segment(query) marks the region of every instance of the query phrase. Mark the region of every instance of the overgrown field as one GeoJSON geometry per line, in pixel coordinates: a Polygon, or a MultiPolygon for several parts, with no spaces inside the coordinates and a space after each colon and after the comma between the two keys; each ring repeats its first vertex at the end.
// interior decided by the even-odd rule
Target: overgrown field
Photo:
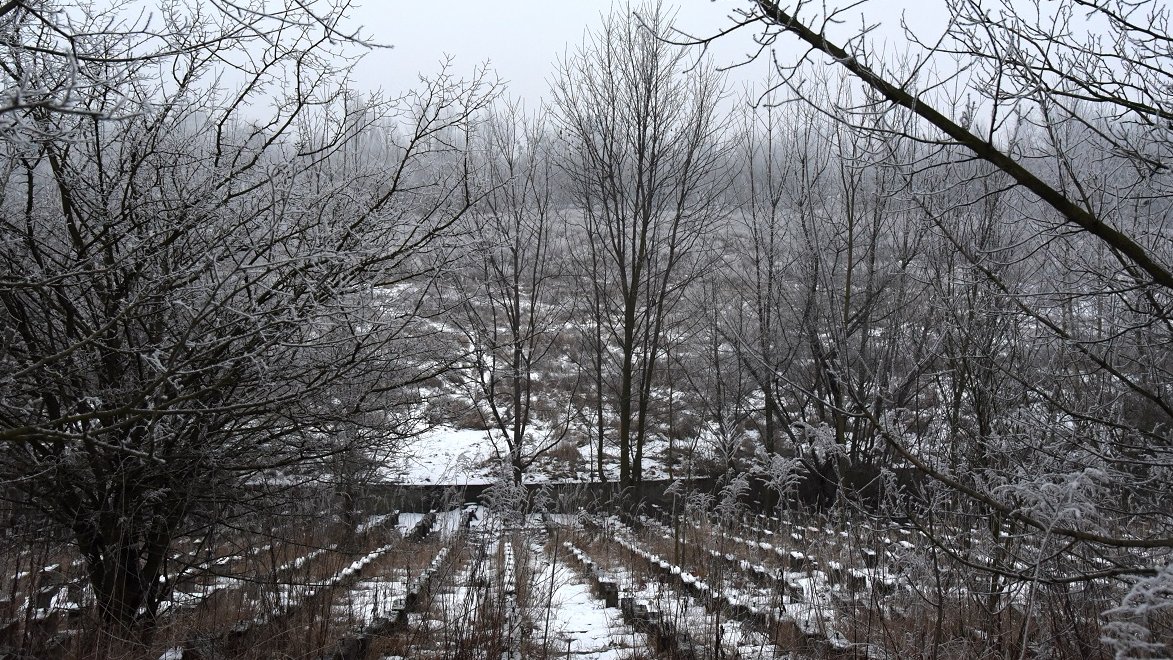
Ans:
{"type": "MultiPolygon", "coordinates": [[[[753,503],[682,491],[666,506],[614,507],[592,503],[585,509],[563,502],[557,514],[541,500],[455,505],[443,511],[367,513],[349,528],[320,511],[322,524],[282,516],[247,529],[220,529],[178,547],[170,558],[155,626],[136,630],[135,640],[99,636],[83,562],[68,544],[48,539],[33,541],[15,527],[5,540],[2,650],[17,658],[399,658],[668,658],[1111,657],[1099,640],[1102,612],[1121,598],[1121,586],[1105,578],[1074,585],[1012,579],[965,569],[965,562],[981,563],[981,531],[950,522],[952,554],[939,548],[944,522],[928,536],[921,527],[843,508],[820,513],[798,509],[764,510],[753,503]]],[[[1146,623],[1157,633],[1170,634],[1170,618],[1155,615],[1146,623]]],[[[1016,550],[1024,556],[1041,551],[1026,544],[1016,550]]]]}

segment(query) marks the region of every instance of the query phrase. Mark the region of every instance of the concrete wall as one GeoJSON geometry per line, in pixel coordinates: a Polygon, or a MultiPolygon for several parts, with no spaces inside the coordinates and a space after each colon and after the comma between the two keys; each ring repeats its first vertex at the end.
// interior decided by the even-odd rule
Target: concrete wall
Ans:
{"type": "MultiPolygon", "coordinates": [[[[676,481],[662,480],[650,480],[621,490],[617,483],[582,482],[526,484],[531,500],[536,496],[544,497],[552,504],[547,509],[554,513],[572,513],[581,508],[592,510],[607,508],[617,504],[633,508],[642,503],[652,503],[670,507],[672,497],[664,492],[676,481]]],[[[449,486],[437,485],[410,485],[377,484],[368,487],[360,497],[360,508],[372,512],[446,510],[469,503],[483,503],[488,485],[449,486]]],[[[715,486],[715,479],[691,479],[689,488],[711,493],[715,486]]]]}
{"type": "MultiPolygon", "coordinates": [[[[617,504],[631,510],[643,503],[670,508],[673,497],[664,493],[676,481],[666,480],[649,480],[625,489],[620,489],[617,483],[582,482],[526,484],[531,500],[538,494],[551,503],[545,510],[555,513],[571,513],[583,508],[592,511],[612,508],[617,504]]],[[[449,510],[470,503],[484,503],[488,485],[447,486],[443,485],[409,485],[377,484],[368,487],[359,497],[359,509],[372,512],[449,510]]],[[[826,508],[834,504],[841,487],[868,505],[876,506],[885,496],[878,466],[859,466],[839,465],[827,475],[807,472],[798,481],[794,495],[788,506],[826,508]]],[[[773,510],[779,505],[778,496],[759,479],[751,479],[749,492],[743,497],[745,503],[756,509],[773,510]]],[[[920,478],[913,470],[896,470],[897,486],[905,497],[916,490],[920,478]]],[[[722,484],[717,478],[708,477],[689,480],[688,489],[714,495],[722,484]]]]}

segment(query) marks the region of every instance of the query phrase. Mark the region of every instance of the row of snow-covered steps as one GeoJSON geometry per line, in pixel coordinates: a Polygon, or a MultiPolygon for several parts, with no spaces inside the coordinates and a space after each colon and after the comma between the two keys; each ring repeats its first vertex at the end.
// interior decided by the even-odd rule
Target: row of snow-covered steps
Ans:
{"type": "Polygon", "coordinates": [[[426,568],[408,581],[402,594],[391,598],[390,603],[373,617],[371,624],[363,634],[368,635],[385,635],[396,626],[404,626],[407,622],[409,613],[413,612],[425,602],[424,595],[432,588],[432,584],[438,576],[446,574],[451,555],[446,545],[440,548],[426,568]]]}
{"type": "MultiPolygon", "coordinates": [[[[760,550],[776,554],[782,561],[786,568],[793,571],[802,571],[809,567],[813,568],[817,563],[804,552],[797,550],[785,550],[769,541],[761,541],[736,535],[730,532],[723,526],[714,521],[707,530],[697,521],[689,521],[688,526],[695,531],[721,537],[736,544],[742,545],[754,551],[760,550]]],[[[661,536],[665,538],[671,538],[673,532],[664,523],[647,516],[640,516],[638,521],[641,525],[658,529],[661,536]]],[[[701,544],[690,541],[692,535],[685,535],[685,543],[704,549],[701,544]]],[[[802,538],[796,537],[800,543],[802,538]]],[[[768,537],[773,538],[772,532],[768,537]]]]}
{"type": "Polygon", "coordinates": [[[502,660],[520,660],[521,656],[522,617],[518,606],[517,599],[516,567],[512,541],[507,538],[503,538],[503,581],[502,588],[506,613],[505,629],[505,635],[507,650],[502,660]]]}
{"type": "MultiPolygon", "coordinates": [[[[739,594],[727,593],[723,598],[715,594],[709,585],[683,569],[675,566],[641,547],[632,539],[637,537],[630,527],[617,517],[613,516],[598,524],[601,528],[613,530],[612,538],[645,560],[653,570],[665,576],[672,576],[709,608],[723,607],[735,618],[749,623],[753,627],[768,634],[775,632],[794,639],[805,639],[807,643],[826,649],[837,650],[842,647],[843,636],[833,630],[824,631],[821,627],[813,627],[791,618],[784,609],[774,612],[773,608],[776,594],[760,596],[760,602],[746,602],[739,594]]],[[[791,583],[785,571],[773,573],[775,578],[780,574],[782,578],[774,583],[773,588],[781,587],[790,603],[814,599],[814,588],[807,589],[797,582],[791,583]]],[[[710,550],[700,543],[688,539],[686,534],[685,544],[711,556],[725,561],[735,568],[742,568],[735,556],[710,550]]],[[[812,569],[796,571],[799,582],[806,580],[821,581],[825,575],[809,566],[805,555],[800,554],[804,567],[812,569]]],[[[661,524],[644,524],[647,520],[633,519],[635,523],[658,534],[665,539],[672,537],[671,530],[661,524]]],[[[691,525],[700,532],[721,534],[720,530],[712,527],[706,530],[698,525],[691,525]]],[[[742,543],[747,548],[755,549],[762,546],[742,543]]],[[[766,580],[770,575],[769,569],[763,566],[766,580]]],[[[773,549],[778,556],[787,557],[778,549],[773,549]]]]}
{"type": "MultiPolygon", "coordinates": [[[[345,582],[352,581],[365,566],[387,552],[393,546],[387,545],[373,551],[353,562],[325,580],[311,583],[281,583],[277,586],[285,586],[285,591],[279,592],[277,602],[271,609],[258,614],[251,619],[239,622],[231,631],[232,635],[239,636],[292,614],[324,590],[331,589],[345,582]]],[[[273,574],[298,568],[335,547],[314,550],[278,568],[273,574]]]]}
{"type": "Polygon", "coordinates": [[[449,547],[445,546],[440,548],[436,555],[427,567],[407,583],[405,594],[402,599],[392,599],[392,614],[396,616],[405,616],[406,612],[413,610],[419,601],[419,597],[429,588],[434,577],[439,574],[449,558],[449,547]]]}
{"type": "MultiPolygon", "coordinates": [[[[723,538],[754,551],[763,551],[775,554],[788,570],[795,571],[813,570],[820,567],[820,561],[810,555],[811,546],[817,547],[825,552],[841,545],[849,536],[846,531],[838,532],[828,527],[821,528],[813,526],[802,527],[783,521],[784,525],[790,525],[793,531],[789,533],[790,542],[804,550],[788,550],[776,541],[747,538],[730,532],[722,533],[723,538]]],[[[861,548],[859,552],[866,567],[875,568],[879,565],[879,554],[870,548],[861,548]]],[[[776,535],[770,534],[769,538],[773,539],[776,535]]]]}
{"type": "Polygon", "coordinates": [[[503,539],[503,560],[504,564],[503,577],[503,591],[507,594],[516,594],[516,576],[513,546],[507,539],[503,539]]]}
{"type": "MultiPolygon", "coordinates": [[[[802,571],[817,566],[817,562],[810,558],[806,553],[796,550],[786,550],[767,541],[758,541],[726,533],[718,527],[711,527],[709,534],[718,535],[735,544],[743,546],[753,551],[763,551],[775,554],[787,569],[793,571],[802,571]]],[[[745,570],[755,573],[760,580],[779,580],[778,572],[772,571],[759,563],[754,565],[744,559],[746,565],[745,570]]],[[[689,534],[682,541],[715,557],[720,557],[722,553],[697,542],[689,534]]],[[[671,538],[672,531],[661,523],[649,518],[641,520],[646,526],[661,529],[660,534],[665,538],[671,538]]],[[[734,555],[726,554],[723,556],[731,563],[737,563],[737,559],[734,555]]],[[[694,526],[694,529],[701,530],[700,526],[694,526]]]]}
{"type": "MultiPolygon", "coordinates": [[[[803,600],[803,591],[800,586],[788,580],[785,571],[772,568],[729,553],[724,553],[703,544],[690,537],[686,536],[679,541],[685,546],[724,562],[731,567],[739,570],[760,586],[775,588],[781,587],[792,599],[803,600]]],[[[649,517],[643,517],[641,520],[647,529],[655,530],[658,535],[665,539],[673,538],[672,530],[659,521],[649,517]]],[[[746,543],[748,547],[754,548],[761,547],[746,543]]]]}
{"type": "Polygon", "coordinates": [[[622,535],[618,535],[613,538],[620,546],[651,564],[654,568],[658,568],[660,572],[676,576],[686,589],[693,592],[699,597],[708,599],[712,597],[713,591],[704,580],[662,558],[655,554],[644,549],[636,542],[622,535]]]}
{"type": "MultiPolygon", "coordinates": [[[[860,551],[863,563],[867,570],[856,567],[845,567],[842,561],[832,559],[821,561],[803,552],[776,547],[767,542],[761,542],[730,535],[727,539],[750,549],[772,552],[779,558],[786,570],[801,573],[822,571],[833,585],[844,585],[854,592],[863,592],[874,589],[882,593],[890,593],[895,587],[895,578],[887,575],[876,559],[876,553],[870,549],[865,548],[860,551]]],[[[736,564],[749,571],[759,579],[769,579],[771,571],[760,563],[754,564],[730,554],[724,554],[724,558],[731,564],[736,564]]],[[[713,549],[707,549],[710,556],[717,557],[723,554],[713,549]]],[[[795,596],[801,591],[791,591],[795,596]]],[[[826,551],[836,547],[832,545],[826,551]]]]}
{"type": "MultiPolygon", "coordinates": [[[[782,563],[786,570],[775,570],[759,562],[752,562],[747,559],[709,547],[686,535],[682,543],[723,562],[730,567],[739,570],[760,585],[780,587],[791,600],[805,600],[807,596],[801,585],[788,579],[787,572],[794,572],[802,575],[820,568],[820,563],[806,553],[796,550],[786,550],[767,541],[759,541],[723,532],[719,527],[713,526],[709,531],[735,544],[743,546],[753,552],[762,551],[773,553],[782,563]]],[[[853,594],[860,595],[873,588],[881,593],[889,593],[894,590],[896,582],[892,576],[873,574],[858,568],[845,568],[841,562],[832,560],[827,562],[825,574],[832,585],[845,585],[853,594]]],[[[666,539],[672,538],[674,532],[663,523],[651,516],[641,515],[637,520],[640,525],[666,539]]],[[[808,536],[814,536],[816,530],[827,534],[826,540],[835,544],[840,536],[846,536],[845,531],[835,535],[834,530],[807,527],[808,536]]],[[[865,565],[876,569],[876,562],[866,560],[867,553],[875,554],[872,550],[864,549],[865,565]]]]}
{"type": "Polygon", "coordinates": [[[752,596],[748,598],[737,589],[722,593],[712,587],[702,578],[641,547],[636,542],[617,534],[612,540],[645,561],[662,582],[672,580],[711,612],[721,611],[731,619],[774,640],[778,634],[800,637],[805,636],[792,619],[782,610],[776,610],[770,601],[775,600],[770,596],[752,596]]]}
{"type": "Polygon", "coordinates": [[[408,613],[415,610],[423,601],[422,594],[431,588],[432,581],[440,574],[446,571],[448,561],[450,557],[448,547],[441,547],[428,566],[418,575],[407,583],[404,595],[391,598],[390,605],[376,612],[367,627],[359,632],[346,635],[339,640],[333,653],[324,657],[337,658],[365,658],[372,639],[388,635],[394,630],[406,625],[408,613]]]}
{"type": "Polygon", "coordinates": [[[647,562],[653,570],[663,576],[674,578],[688,591],[709,608],[720,607],[728,610],[740,619],[749,620],[768,630],[768,622],[775,619],[780,622],[784,620],[775,611],[771,604],[751,599],[748,602],[738,594],[732,593],[721,594],[710,586],[705,580],[659,556],[640,547],[638,543],[622,536],[616,536],[615,541],[621,546],[647,562]]]}
{"type": "MultiPolygon", "coordinates": [[[[288,614],[324,590],[331,589],[341,584],[350,582],[358,578],[365,567],[389,551],[396,544],[387,544],[363,556],[324,581],[312,584],[304,593],[302,598],[296,600],[287,596],[275,610],[267,615],[263,613],[252,620],[251,626],[263,625],[277,618],[288,614]]],[[[433,560],[431,565],[407,585],[407,598],[411,598],[426,586],[432,575],[446,559],[448,549],[444,546],[433,560]]],[[[435,513],[433,511],[420,519],[406,537],[415,540],[420,540],[429,535],[436,518],[435,513]]],[[[275,575],[294,570],[328,550],[334,550],[337,546],[332,544],[329,548],[317,549],[282,566],[275,570],[275,575]]]]}
{"type": "MultiPolygon", "coordinates": [[[[208,558],[201,562],[189,561],[187,566],[172,576],[168,578],[174,589],[186,593],[194,593],[209,594],[222,589],[224,585],[217,585],[208,582],[222,579],[217,573],[227,572],[231,573],[233,569],[229,566],[232,562],[243,563],[271,549],[272,543],[254,546],[245,551],[229,554],[214,558],[208,558]],[[221,567],[214,571],[212,567],[221,567]]],[[[190,553],[173,553],[172,562],[182,562],[190,553]]]]}
{"type": "Polygon", "coordinates": [[[337,573],[307,592],[307,597],[313,597],[315,593],[323,588],[328,588],[333,587],[352,577],[361,577],[362,573],[366,566],[378,559],[392,548],[395,544],[387,544],[371,552],[356,560],[346,567],[337,573]]]}
{"type": "Polygon", "coordinates": [[[596,597],[603,599],[607,607],[619,607],[619,592],[617,582],[609,576],[589,556],[570,541],[566,541],[562,544],[576,559],[584,567],[585,571],[590,578],[592,589],[596,597]]]}
{"type": "MultiPolygon", "coordinates": [[[[290,613],[324,590],[333,588],[357,577],[365,566],[386,553],[393,545],[385,545],[358,559],[323,581],[312,583],[302,594],[301,598],[295,600],[291,594],[281,600],[278,606],[272,612],[260,614],[252,620],[251,625],[256,626],[263,625],[290,613]]],[[[299,566],[326,551],[325,549],[318,549],[292,562],[299,566]]],[[[290,583],[289,587],[295,586],[290,583]]]]}
{"type": "MultiPolygon", "coordinates": [[[[795,619],[786,610],[786,602],[793,604],[809,600],[815,602],[815,589],[806,590],[799,582],[808,580],[821,581],[825,575],[819,570],[799,571],[795,581],[791,581],[786,571],[772,571],[767,567],[757,565],[760,575],[768,579],[773,578],[773,588],[781,588],[778,594],[785,594],[785,600],[779,603],[776,594],[746,596],[740,588],[730,589],[722,596],[701,579],[642,548],[637,543],[616,534],[615,541],[642,558],[661,574],[673,576],[710,610],[721,606],[731,616],[772,637],[775,633],[783,638],[804,640],[804,644],[833,653],[840,653],[847,647],[845,637],[833,628],[824,626],[812,626],[809,621],[795,619]]],[[[754,573],[752,564],[731,554],[721,552],[687,540],[686,543],[744,575],[754,573]]]]}
{"type": "MultiPolygon", "coordinates": [[[[387,544],[372,551],[356,560],[323,582],[317,584],[306,593],[306,599],[311,598],[324,589],[329,589],[362,576],[362,572],[367,566],[387,553],[396,544],[387,544]]],[[[418,591],[421,585],[426,583],[445,561],[448,551],[448,547],[442,547],[430,564],[423,572],[407,584],[407,592],[411,593],[414,588],[418,591]]],[[[430,533],[435,520],[435,514],[433,512],[421,518],[409,533],[407,538],[422,539],[430,533]]],[[[299,564],[311,557],[312,553],[298,560],[299,564]]]]}
{"type": "MultiPolygon", "coordinates": [[[[784,543],[802,546],[816,545],[830,542],[840,542],[852,537],[847,531],[833,529],[829,520],[816,521],[816,524],[799,524],[784,518],[761,513],[743,512],[735,525],[730,525],[727,518],[713,515],[707,519],[709,526],[724,530],[725,534],[749,537],[756,541],[768,541],[775,545],[782,545],[779,539],[789,539],[784,543]]],[[[907,539],[914,531],[898,525],[890,525],[883,529],[875,529],[869,526],[865,526],[878,544],[887,545],[894,543],[891,536],[896,535],[907,539]]],[[[649,508],[659,520],[671,520],[672,515],[656,504],[649,508]]],[[[702,527],[700,520],[688,517],[688,525],[698,529],[702,527]]],[[[643,515],[644,520],[653,519],[643,515]]]]}
{"type": "MultiPolygon", "coordinates": [[[[236,577],[246,567],[239,567],[235,574],[218,575],[207,570],[210,566],[227,564],[234,560],[246,560],[272,548],[271,543],[251,549],[245,554],[228,556],[200,566],[190,566],[177,576],[173,584],[170,597],[160,605],[160,612],[176,609],[194,609],[204,607],[214,608],[232,593],[241,588],[261,584],[284,584],[293,582],[297,572],[327,553],[336,550],[336,544],[311,550],[277,566],[262,576],[236,577]],[[205,578],[215,578],[211,582],[205,578]]],[[[245,621],[237,624],[237,629],[245,629],[255,622],[262,623],[270,617],[257,617],[252,621],[245,621]]]]}
{"type": "MultiPolygon", "coordinates": [[[[809,574],[817,577],[823,575],[832,586],[843,585],[851,597],[863,597],[873,590],[882,594],[894,592],[897,580],[880,569],[864,570],[857,568],[847,568],[839,561],[831,560],[824,562],[825,566],[820,566],[820,562],[799,551],[788,551],[774,546],[767,541],[756,541],[738,536],[721,534],[724,539],[746,548],[754,555],[760,550],[769,552],[778,557],[785,569],[775,569],[762,563],[709,547],[687,536],[681,540],[684,546],[692,548],[718,561],[748,577],[758,585],[781,590],[791,602],[808,600],[810,596],[798,581],[791,579],[789,573],[793,572],[801,579],[809,574]],[[825,568],[821,574],[817,568],[825,568]]],[[[642,515],[640,521],[645,528],[656,532],[664,539],[672,538],[672,530],[656,519],[642,515]]],[[[864,562],[872,568],[876,565],[871,562],[864,562]]]]}
{"type": "Polygon", "coordinates": [[[628,593],[620,594],[615,582],[611,580],[597,563],[570,541],[565,541],[563,546],[583,565],[590,576],[597,595],[601,591],[608,607],[619,607],[623,619],[634,628],[646,634],[653,651],[666,652],[673,658],[690,659],[702,657],[687,631],[678,631],[670,620],[643,601],[638,602],[628,593]]]}
{"type": "MultiPolygon", "coordinates": [[[[842,560],[829,559],[821,562],[802,550],[787,550],[768,540],[758,540],[720,531],[721,526],[715,524],[709,531],[749,550],[755,554],[759,551],[773,553],[787,570],[802,573],[823,568],[828,580],[834,585],[843,585],[857,595],[874,590],[880,593],[892,593],[898,581],[882,567],[895,563],[897,555],[890,549],[880,553],[867,547],[850,549],[849,554],[858,555],[857,560],[866,568],[845,567],[842,560]]],[[[767,529],[748,528],[762,539],[784,538],[788,536],[798,547],[809,548],[808,541],[821,543],[821,550],[826,551],[841,545],[845,539],[851,538],[846,531],[837,531],[825,524],[821,527],[813,525],[801,526],[780,518],[749,514],[746,519],[760,521],[769,520],[779,531],[778,535],[767,529]]],[[[767,567],[726,553],[722,556],[729,563],[748,571],[759,583],[778,578],[782,571],[772,571],[767,567]]],[[[883,544],[890,546],[894,542],[888,533],[904,537],[894,547],[907,551],[915,547],[906,539],[913,532],[905,527],[890,526],[885,530],[875,530],[866,526],[862,528],[883,544]]],[[[648,516],[641,516],[641,523],[646,527],[657,529],[667,539],[672,533],[671,529],[661,522],[648,516]]],[[[707,547],[686,536],[683,542],[716,558],[723,555],[717,551],[707,547]]],[[[801,596],[801,590],[791,588],[790,593],[797,598],[801,596]]],[[[701,529],[695,523],[692,528],[701,529]]]]}

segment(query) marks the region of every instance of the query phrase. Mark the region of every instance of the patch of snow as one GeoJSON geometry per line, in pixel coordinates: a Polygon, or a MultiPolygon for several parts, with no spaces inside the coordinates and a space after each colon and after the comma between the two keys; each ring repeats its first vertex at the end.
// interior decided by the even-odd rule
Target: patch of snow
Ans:
{"type": "Polygon", "coordinates": [[[482,485],[492,483],[495,451],[486,431],[480,430],[459,430],[446,427],[439,427],[421,434],[410,445],[401,458],[382,467],[379,472],[379,477],[386,482],[416,485],[443,484],[450,485],[482,485]]]}

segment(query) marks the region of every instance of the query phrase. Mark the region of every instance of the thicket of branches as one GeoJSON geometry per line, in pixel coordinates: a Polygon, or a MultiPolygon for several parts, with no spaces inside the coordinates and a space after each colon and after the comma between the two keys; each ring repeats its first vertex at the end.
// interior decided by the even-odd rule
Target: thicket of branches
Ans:
{"type": "MultiPolygon", "coordinates": [[[[7,70],[4,138],[0,299],[3,328],[0,474],[11,498],[67,530],[86,564],[101,616],[113,628],[151,617],[168,592],[172,541],[200,534],[328,476],[339,456],[383,454],[401,438],[411,398],[408,386],[437,370],[415,312],[433,288],[431,249],[480,194],[467,192],[466,173],[443,136],[478,113],[495,91],[485,79],[459,80],[446,70],[397,99],[364,98],[347,90],[335,48],[331,8],[293,4],[260,10],[210,41],[139,53],[138,33],[103,32],[102,62],[79,50],[62,53],[43,46],[44,32],[59,32],[69,19],[77,49],[86,48],[104,19],[41,6],[13,8],[3,17],[15,58],[7,70]],[[245,62],[227,83],[216,61],[245,62]]],[[[164,29],[215,32],[241,17],[197,12],[164,29]]]]}
{"type": "MultiPolygon", "coordinates": [[[[1094,579],[1128,575],[1131,605],[1108,617],[1104,637],[1120,655],[1160,653],[1169,631],[1150,637],[1151,614],[1171,604],[1157,593],[1167,577],[1173,538],[1169,514],[1171,329],[1173,243],[1169,235],[1168,94],[1164,81],[1169,56],[1168,9],[1156,3],[1079,1],[1054,3],[1031,13],[1008,3],[948,2],[949,22],[939,40],[909,34],[912,50],[900,68],[872,49],[867,30],[836,41],[834,27],[851,10],[823,11],[807,3],[754,2],[736,16],[738,28],[755,29],[762,48],[793,37],[809,50],[799,61],[775,61],[776,78],[768,93],[793,97],[818,110],[840,146],[844,132],[874,181],[844,186],[835,214],[851,223],[858,202],[888,208],[875,216],[874,238],[855,262],[850,245],[831,251],[845,278],[835,302],[844,319],[809,341],[815,365],[836,357],[818,378],[794,383],[830,411],[839,444],[874,446],[878,454],[911,464],[930,478],[925,490],[943,493],[989,531],[980,537],[999,550],[976,560],[954,545],[941,547],[969,568],[992,572],[990,613],[1003,611],[1006,583],[1028,577],[1048,585],[1095,584],[1094,579]],[[812,79],[828,69],[843,72],[849,94],[822,95],[812,79]],[[877,322],[858,335],[857,310],[877,322]],[[843,416],[856,426],[848,439],[840,436],[843,416]],[[882,357],[884,344],[896,348],[895,360],[882,357]],[[902,235],[912,223],[915,240],[902,235]]],[[[933,533],[934,509],[908,510],[933,533]]],[[[849,224],[838,240],[855,235],[849,224]]]]}
{"type": "Polygon", "coordinates": [[[1079,634],[1081,654],[1160,655],[1169,639],[1173,390],[1168,70],[1173,70],[1166,10],[1157,3],[1066,1],[1029,19],[1013,7],[951,1],[947,32],[896,66],[869,49],[868,31],[834,40],[843,12],[818,13],[813,5],[746,2],[729,32],[753,32],[763,51],[793,35],[810,50],[794,62],[775,58],[775,71],[753,95],[728,101],[723,77],[656,4],[612,13],[561,63],[544,113],[500,101],[485,71],[461,80],[447,68],[396,99],[349,91],[345,63],[361,42],[343,28],[344,7],[304,5],[165,13],[157,26],[23,2],[3,4],[0,193],[0,481],[6,499],[53,522],[84,556],[100,613],[111,630],[150,620],[167,595],[171,545],[313,488],[334,489],[343,501],[435,411],[426,394],[452,382],[496,442],[513,481],[566,442],[588,448],[594,477],[638,484],[650,452],[665,450],[668,473],[756,473],[765,483],[794,485],[798,471],[817,486],[819,503],[911,518],[932,539],[938,559],[965,571],[990,647],[1006,653],[1044,635],[1079,634]]]}

